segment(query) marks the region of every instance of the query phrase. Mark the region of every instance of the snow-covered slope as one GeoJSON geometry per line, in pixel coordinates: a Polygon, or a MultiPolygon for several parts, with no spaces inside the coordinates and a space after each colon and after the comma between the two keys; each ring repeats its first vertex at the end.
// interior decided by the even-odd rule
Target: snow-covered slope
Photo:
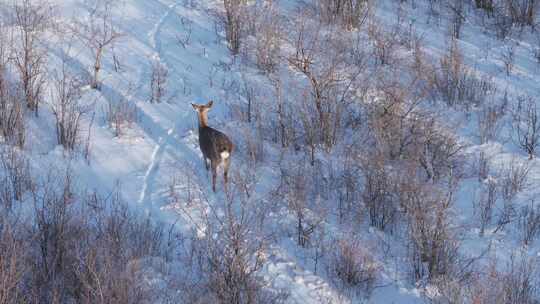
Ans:
{"type": "MultiPolygon", "coordinates": [[[[247,102],[247,82],[256,92],[259,119],[275,107],[275,77],[283,77],[283,99],[294,103],[303,92],[295,94],[294,88],[306,80],[281,57],[278,71],[269,76],[257,69],[249,54],[232,56],[216,16],[223,12],[222,0],[131,0],[114,2],[111,19],[122,35],[104,57],[100,91],[85,87],[80,98],[94,110],[83,115],[81,138],[88,139],[88,160],[81,151],[69,153],[57,144],[51,94],[46,92],[39,117],[29,117],[28,137],[24,152],[29,158],[33,171],[43,173],[51,166],[71,168],[81,189],[107,194],[117,191],[130,208],[188,238],[194,235],[203,238],[216,232],[206,225],[212,222],[221,222],[232,212],[238,221],[251,227],[249,231],[264,240],[264,249],[253,251],[262,264],[257,274],[269,290],[282,292],[285,303],[428,303],[448,296],[426,277],[411,283],[405,232],[398,229],[391,234],[370,226],[366,212],[352,207],[342,216],[339,194],[345,188],[332,173],[342,173],[348,161],[345,151],[354,144],[344,143],[331,152],[321,149],[316,153],[316,169],[307,169],[295,177],[308,162],[298,147],[282,148],[278,140],[271,140],[273,129],[264,135],[257,133],[264,122],[249,122],[240,118],[247,102]],[[205,170],[198,144],[197,117],[190,103],[203,104],[213,99],[214,105],[209,114],[210,124],[230,136],[236,147],[232,157],[232,193],[224,192],[222,176],[218,177],[218,192],[211,192],[210,173],[205,170]],[[330,261],[337,248],[337,239],[353,237],[372,258],[367,263],[376,266],[376,278],[369,294],[341,285],[331,273],[330,261]],[[317,179],[334,194],[308,195],[303,215],[308,223],[317,223],[309,234],[310,245],[300,246],[297,236],[298,214],[293,203],[279,194],[291,178],[305,178],[307,185],[317,179]],[[135,118],[117,134],[107,119],[109,105],[126,105],[135,118]],[[162,102],[151,104],[151,82],[156,65],[167,71],[166,91],[162,102]]],[[[511,114],[502,119],[500,137],[481,143],[477,135],[480,106],[464,111],[433,102],[421,105],[437,115],[438,123],[452,132],[463,146],[459,155],[466,168],[452,198],[451,224],[460,242],[458,252],[467,270],[473,262],[475,271],[485,270],[495,259],[501,264],[494,269],[502,269],[517,256],[523,255],[537,263],[540,256],[540,242],[537,235],[529,245],[523,245],[516,218],[502,228],[495,218],[506,208],[502,199],[496,200],[492,217],[481,235],[475,205],[490,181],[501,184],[505,178],[498,173],[511,165],[528,167],[527,186],[512,199],[517,213],[525,206],[535,205],[540,181],[540,163],[538,159],[530,160],[512,141],[511,114]],[[483,181],[473,174],[478,167],[476,161],[481,153],[489,160],[491,170],[483,181]]],[[[498,91],[495,99],[508,98],[511,104],[522,94],[533,96],[540,102],[540,65],[531,54],[540,47],[535,41],[540,36],[529,29],[501,41],[479,24],[480,15],[469,14],[465,19],[460,38],[456,40],[464,61],[480,77],[488,77],[498,91]],[[504,63],[512,47],[513,69],[508,74],[504,63]]],[[[428,1],[386,1],[374,1],[371,20],[390,33],[399,25],[399,35],[409,34],[417,37],[427,61],[436,66],[449,49],[448,29],[452,11],[440,9],[435,17],[431,15],[428,1]]],[[[75,37],[70,48],[66,48],[68,37],[52,31],[46,44],[49,71],[59,70],[65,57],[70,70],[88,76],[92,71],[92,52],[75,37]]],[[[153,298],[156,303],[184,300],[169,283],[182,274],[185,265],[174,259],[142,265],[146,286],[162,294],[153,298]]],[[[75,25],[74,20],[85,23],[91,6],[83,0],[53,0],[55,19],[59,26],[75,25]]],[[[405,63],[395,64],[404,70],[414,56],[413,50],[402,45],[392,45],[392,52],[405,63]]],[[[295,16],[303,1],[283,0],[278,5],[281,16],[295,16]]],[[[292,53],[294,42],[289,40],[281,47],[284,54],[292,53]]],[[[293,21],[285,21],[283,31],[290,32],[293,21]]],[[[369,70],[374,72],[375,59],[369,58],[369,70]]],[[[52,81],[47,81],[45,92],[53,89],[52,81]]],[[[386,71],[400,73],[399,69],[381,67],[386,71]]],[[[358,206],[362,206],[363,197],[357,197],[358,206]]],[[[362,188],[360,177],[355,187],[362,188]]]]}

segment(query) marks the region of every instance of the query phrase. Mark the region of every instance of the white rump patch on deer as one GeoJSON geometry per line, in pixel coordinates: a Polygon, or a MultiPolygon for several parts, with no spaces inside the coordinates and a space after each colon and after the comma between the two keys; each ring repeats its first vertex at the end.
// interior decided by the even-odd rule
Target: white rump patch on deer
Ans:
{"type": "Polygon", "coordinates": [[[225,151],[224,151],[220,154],[222,158],[222,159],[226,159],[230,156],[229,152],[225,151]]]}

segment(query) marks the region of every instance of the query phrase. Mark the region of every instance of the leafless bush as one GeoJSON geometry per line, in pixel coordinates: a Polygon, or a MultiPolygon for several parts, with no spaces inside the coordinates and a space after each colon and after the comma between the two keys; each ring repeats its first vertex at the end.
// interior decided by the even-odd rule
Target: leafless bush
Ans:
{"type": "Polygon", "coordinates": [[[338,213],[340,222],[356,216],[355,210],[354,208],[358,205],[357,203],[362,198],[364,190],[361,185],[362,183],[360,178],[362,169],[356,156],[357,150],[353,147],[346,147],[343,163],[343,170],[338,173],[340,175],[338,178],[339,186],[336,186],[338,203],[338,213]]]}
{"type": "Polygon", "coordinates": [[[495,29],[495,33],[498,38],[502,40],[506,38],[511,35],[514,23],[512,19],[507,13],[506,9],[503,4],[499,4],[492,7],[494,7],[491,13],[493,17],[491,23],[487,23],[491,26],[489,27],[495,29]]]}
{"type": "Polygon", "coordinates": [[[494,6],[493,1],[494,0],[475,0],[475,4],[477,8],[483,9],[489,12],[493,11],[494,6]]]}
{"type": "Polygon", "coordinates": [[[151,91],[150,99],[150,103],[161,103],[166,94],[167,90],[168,71],[165,65],[158,60],[153,60],[152,65],[152,71],[150,81],[150,93],[151,91]]]}
{"type": "Polygon", "coordinates": [[[501,55],[501,59],[504,63],[505,69],[507,76],[511,76],[510,75],[514,67],[515,53],[515,46],[511,44],[505,46],[501,55]]]}
{"type": "Polygon", "coordinates": [[[392,64],[394,57],[395,52],[396,52],[399,45],[398,36],[398,32],[394,30],[390,31],[386,31],[381,25],[374,21],[369,24],[369,28],[368,33],[373,45],[374,58],[375,56],[378,60],[381,65],[387,65],[392,64]]]}
{"type": "Polygon", "coordinates": [[[94,193],[85,199],[90,209],[88,210],[89,218],[88,227],[90,234],[86,235],[79,241],[79,245],[75,247],[76,267],[72,270],[79,286],[77,293],[82,303],[94,303],[98,301],[117,301],[123,303],[147,303],[150,299],[154,299],[159,295],[144,289],[144,283],[136,273],[137,269],[134,263],[146,257],[155,257],[166,258],[165,246],[166,236],[163,226],[129,210],[128,206],[121,200],[117,192],[108,197],[103,197],[94,193]],[[97,225],[95,231],[91,225],[97,225]]]}
{"type": "Polygon", "coordinates": [[[226,39],[228,43],[229,48],[233,54],[233,55],[237,55],[239,53],[242,40],[243,29],[244,7],[246,0],[223,0],[225,11],[225,18],[224,23],[226,35],[226,39]]]}
{"type": "Polygon", "coordinates": [[[12,205],[13,201],[21,201],[25,192],[32,189],[32,178],[30,172],[29,162],[20,151],[7,145],[6,147],[0,148],[0,206],[9,209],[12,205]]]}
{"type": "Polygon", "coordinates": [[[485,152],[483,150],[474,157],[472,167],[473,165],[474,175],[478,178],[478,182],[484,182],[490,176],[491,170],[491,158],[487,156],[485,152]]]}
{"type": "Polygon", "coordinates": [[[349,56],[347,49],[350,41],[339,32],[328,32],[322,31],[321,24],[311,22],[309,14],[300,14],[295,22],[295,27],[290,39],[293,46],[293,52],[288,58],[289,64],[297,71],[303,74],[309,86],[305,87],[305,83],[299,84],[299,98],[303,102],[301,111],[295,116],[301,119],[303,135],[312,155],[314,154],[314,147],[321,145],[329,151],[343,134],[343,125],[349,121],[349,109],[354,99],[351,88],[359,82],[359,77],[362,66],[352,65],[348,62],[349,56]]]}
{"type": "Polygon", "coordinates": [[[5,304],[25,302],[28,298],[24,291],[24,276],[26,271],[26,267],[24,259],[24,252],[26,248],[24,242],[19,239],[17,235],[18,231],[15,231],[13,226],[12,226],[7,223],[3,223],[0,219],[0,250],[2,253],[0,256],[0,283],[0,303],[5,304]]]}
{"type": "Polygon", "coordinates": [[[110,129],[114,130],[114,135],[118,137],[122,136],[125,131],[125,127],[129,129],[132,124],[138,121],[138,111],[136,105],[128,100],[122,99],[116,102],[109,102],[107,107],[105,110],[105,120],[108,124],[110,129]]]}
{"type": "Polygon", "coordinates": [[[370,4],[368,0],[316,0],[315,6],[320,17],[325,23],[332,24],[339,24],[348,29],[359,28],[366,19],[370,8],[370,4]]]}
{"type": "Polygon", "coordinates": [[[432,280],[440,276],[452,273],[455,269],[458,256],[459,241],[452,227],[451,219],[452,197],[451,190],[438,189],[432,185],[419,183],[407,177],[399,188],[401,204],[408,220],[407,226],[408,240],[407,246],[413,281],[426,278],[432,280]]]}
{"type": "Polygon", "coordinates": [[[368,120],[376,149],[391,160],[406,159],[415,161],[418,168],[427,180],[437,181],[446,176],[450,172],[462,167],[458,157],[463,147],[454,135],[445,130],[444,126],[439,126],[436,119],[431,113],[423,111],[419,106],[421,99],[410,96],[410,92],[400,85],[392,84],[386,84],[383,96],[378,100],[370,104],[368,108],[368,120]]]}
{"type": "Polygon", "coordinates": [[[361,292],[367,297],[372,293],[379,276],[380,267],[361,241],[353,237],[348,237],[334,241],[332,245],[333,250],[331,250],[328,265],[328,272],[330,277],[336,280],[336,284],[343,288],[353,288],[361,292]]]}
{"type": "Polygon", "coordinates": [[[46,73],[45,65],[47,57],[47,53],[40,44],[43,42],[43,35],[48,26],[50,19],[50,14],[49,7],[43,2],[28,0],[19,1],[14,7],[14,20],[17,27],[17,36],[18,40],[14,58],[18,73],[19,73],[22,88],[28,109],[32,111],[37,115],[46,73]]]}
{"type": "Polygon", "coordinates": [[[540,292],[538,289],[540,277],[537,258],[520,255],[512,254],[506,265],[498,265],[494,262],[484,273],[486,274],[479,277],[475,282],[471,299],[476,304],[537,304],[540,298],[540,292]]]}
{"type": "MultiPolygon", "coordinates": [[[[0,134],[3,138],[5,142],[18,146],[20,148],[24,147],[26,136],[26,122],[24,114],[25,113],[24,106],[24,98],[19,90],[15,88],[15,84],[7,82],[0,81],[0,134]]],[[[0,78],[6,75],[1,75],[3,71],[0,71],[0,78]]]]}
{"type": "Polygon", "coordinates": [[[7,143],[14,144],[22,148],[25,142],[25,136],[24,99],[15,82],[11,80],[11,73],[12,62],[11,58],[12,48],[12,35],[4,25],[0,23],[0,134],[7,143]]]}
{"type": "Polygon", "coordinates": [[[503,124],[501,120],[506,113],[507,103],[505,97],[500,103],[484,103],[480,105],[480,108],[477,112],[478,130],[478,134],[481,144],[497,139],[503,124]]]}
{"type": "Polygon", "coordinates": [[[528,175],[530,170],[530,166],[528,163],[517,161],[516,159],[512,159],[508,164],[508,165],[503,168],[499,174],[501,191],[502,196],[505,201],[510,201],[514,199],[517,194],[525,189],[528,185],[528,175]]]}
{"type": "Polygon", "coordinates": [[[123,35],[115,26],[112,17],[112,9],[115,5],[115,1],[93,0],[89,2],[90,8],[88,22],[75,22],[76,26],[73,30],[77,35],[88,47],[92,53],[93,59],[93,74],[90,85],[94,89],[100,89],[100,81],[99,74],[102,68],[104,55],[105,56],[107,51],[111,50],[118,41],[123,35]]]}
{"type": "Polygon", "coordinates": [[[204,220],[205,229],[204,236],[192,240],[195,257],[200,255],[195,264],[202,278],[199,287],[208,290],[212,303],[244,303],[248,304],[263,303],[281,303],[287,296],[267,290],[266,281],[258,274],[265,260],[264,255],[266,248],[265,236],[260,228],[264,226],[263,210],[251,207],[252,202],[239,192],[239,198],[228,197],[219,210],[213,210],[204,220]]]}
{"type": "Polygon", "coordinates": [[[514,142],[528,154],[529,159],[533,159],[536,153],[536,149],[540,143],[540,113],[537,108],[537,102],[532,96],[520,96],[517,101],[512,110],[512,127],[514,134],[514,142]]]}
{"type": "Polygon", "coordinates": [[[458,140],[455,135],[436,125],[436,121],[432,119],[428,119],[424,121],[420,134],[424,137],[420,141],[421,145],[416,147],[417,159],[420,165],[424,170],[427,179],[435,182],[452,174],[459,174],[462,166],[460,159],[460,154],[464,147],[458,140]]]}
{"type": "Polygon", "coordinates": [[[315,199],[311,197],[313,185],[307,172],[314,167],[307,168],[303,161],[296,166],[292,167],[288,167],[281,166],[281,180],[280,185],[277,191],[288,206],[290,210],[295,214],[296,222],[297,244],[303,247],[308,247],[311,236],[322,222],[323,214],[314,214],[317,206],[315,199]]]}
{"type": "Polygon", "coordinates": [[[82,82],[68,71],[67,63],[63,62],[61,70],[56,72],[53,79],[53,88],[51,94],[51,106],[56,122],[56,132],[58,144],[60,144],[67,150],[74,150],[80,142],[81,120],[86,113],[90,110],[90,106],[81,104],[81,92],[82,82]]]}
{"type": "Polygon", "coordinates": [[[534,201],[529,205],[522,207],[519,215],[518,222],[519,230],[521,233],[521,237],[524,245],[528,245],[532,243],[540,234],[540,205],[535,206],[534,201]]]}
{"type": "Polygon", "coordinates": [[[450,106],[463,106],[467,109],[472,105],[477,106],[482,104],[492,91],[494,86],[489,78],[479,78],[474,71],[467,67],[463,61],[463,57],[455,42],[452,43],[447,54],[441,58],[439,67],[433,76],[433,85],[435,97],[443,100],[450,106]]]}
{"type": "Polygon", "coordinates": [[[75,261],[75,257],[69,249],[68,240],[78,239],[77,234],[81,233],[80,228],[75,226],[73,211],[74,188],[72,175],[69,171],[61,178],[52,172],[39,182],[32,194],[35,214],[35,223],[32,227],[31,234],[36,243],[36,249],[31,251],[31,296],[40,302],[47,303],[57,301],[62,302],[68,300],[68,293],[63,290],[71,290],[75,288],[74,283],[69,275],[69,269],[75,261]]]}
{"type": "Polygon", "coordinates": [[[466,19],[466,14],[465,1],[461,0],[457,0],[453,1],[448,1],[447,4],[450,10],[451,14],[451,30],[453,38],[459,39],[461,34],[461,29],[466,19]]]}
{"type": "Polygon", "coordinates": [[[395,186],[388,168],[380,157],[375,156],[367,159],[362,162],[362,171],[364,179],[363,184],[362,199],[369,212],[370,224],[375,227],[384,231],[392,232],[395,228],[397,218],[399,214],[398,203],[394,194],[395,186]]]}
{"type": "Polygon", "coordinates": [[[480,196],[475,204],[475,212],[478,216],[480,221],[480,236],[484,236],[485,228],[491,223],[493,219],[493,210],[496,205],[499,198],[498,186],[494,180],[488,179],[485,185],[480,191],[480,196]]]}
{"type": "Polygon", "coordinates": [[[279,13],[277,5],[272,2],[268,4],[264,4],[259,8],[260,12],[259,20],[256,21],[257,25],[257,29],[255,33],[255,49],[256,63],[259,69],[268,73],[275,71],[277,65],[279,64],[282,40],[282,26],[283,21],[279,13]]]}
{"type": "Polygon", "coordinates": [[[537,0],[505,0],[508,10],[508,12],[514,23],[523,26],[535,26],[537,15],[538,9],[540,6],[540,2],[537,0]]]}

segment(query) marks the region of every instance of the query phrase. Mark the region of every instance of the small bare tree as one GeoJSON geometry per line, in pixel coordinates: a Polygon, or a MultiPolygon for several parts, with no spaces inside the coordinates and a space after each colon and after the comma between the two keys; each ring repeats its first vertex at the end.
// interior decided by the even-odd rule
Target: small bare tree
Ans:
{"type": "Polygon", "coordinates": [[[15,49],[15,54],[14,58],[19,75],[21,83],[28,109],[33,111],[37,117],[42,91],[43,85],[45,81],[45,65],[47,57],[47,53],[41,44],[44,32],[49,25],[50,17],[50,12],[45,2],[37,2],[30,0],[24,0],[19,2],[14,7],[14,20],[17,26],[19,40],[15,49]]]}
{"type": "Polygon", "coordinates": [[[168,71],[165,65],[158,60],[154,60],[152,63],[152,68],[150,88],[151,92],[150,103],[161,103],[166,94],[167,86],[168,71]]]}
{"type": "Polygon", "coordinates": [[[1,229],[0,227],[0,250],[2,251],[2,255],[0,255],[0,283],[0,303],[5,304],[21,302],[25,302],[24,283],[24,276],[27,266],[24,262],[24,253],[25,247],[24,242],[19,240],[18,232],[15,227],[4,222],[1,229]]]}
{"type": "Polygon", "coordinates": [[[51,95],[52,102],[51,107],[56,120],[56,132],[58,144],[60,144],[67,150],[74,150],[80,141],[81,121],[83,115],[89,111],[89,107],[81,105],[81,90],[82,84],[80,80],[71,74],[68,70],[67,64],[64,60],[60,70],[55,73],[51,95]]]}
{"type": "Polygon", "coordinates": [[[486,227],[492,222],[493,216],[493,210],[500,196],[499,195],[498,188],[496,182],[492,179],[488,179],[485,186],[486,187],[481,190],[479,199],[475,203],[475,212],[478,216],[480,221],[480,230],[479,235],[482,237],[484,234],[486,227]]]}
{"type": "Polygon", "coordinates": [[[540,113],[537,107],[537,102],[532,96],[520,96],[513,108],[512,115],[512,126],[514,133],[514,142],[527,153],[530,159],[534,158],[537,148],[540,143],[540,113]]]}
{"type": "Polygon", "coordinates": [[[319,0],[315,2],[315,6],[322,20],[327,23],[336,23],[341,25],[348,29],[359,28],[361,24],[365,21],[369,12],[370,6],[369,0],[319,0]]]}
{"type": "Polygon", "coordinates": [[[521,236],[524,245],[530,245],[534,240],[540,236],[540,205],[535,206],[535,202],[533,200],[530,205],[524,206],[521,210],[518,220],[518,226],[521,236]]]}
{"type": "Polygon", "coordinates": [[[91,50],[93,58],[93,70],[91,82],[90,84],[93,89],[100,89],[100,83],[99,74],[102,68],[103,63],[103,59],[107,51],[112,49],[117,42],[123,35],[116,27],[113,21],[112,10],[116,2],[115,1],[99,0],[92,0],[93,6],[89,14],[89,18],[88,22],[76,22],[76,27],[74,30],[80,38],[91,50]]]}
{"type": "Polygon", "coordinates": [[[328,267],[328,271],[332,279],[337,279],[336,283],[342,290],[346,288],[352,288],[362,293],[367,297],[372,293],[379,276],[380,267],[361,241],[352,236],[349,236],[335,241],[332,245],[333,250],[331,250],[330,261],[328,267]]]}
{"type": "Polygon", "coordinates": [[[0,22],[0,135],[4,141],[11,144],[15,144],[21,148],[25,145],[25,132],[24,99],[21,92],[17,87],[16,83],[10,80],[10,73],[13,61],[9,59],[12,51],[10,34],[5,26],[0,22]]]}
{"type": "Polygon", "coordinates": [[[226,35],[226,39],[228,43],[229,48],[234,56],[239,53],[242,39],[242,30],[244,9],[243,7],[245,4],[246,0],[223,0],[225,11],[225,19],[224,23],[226,35]]]}

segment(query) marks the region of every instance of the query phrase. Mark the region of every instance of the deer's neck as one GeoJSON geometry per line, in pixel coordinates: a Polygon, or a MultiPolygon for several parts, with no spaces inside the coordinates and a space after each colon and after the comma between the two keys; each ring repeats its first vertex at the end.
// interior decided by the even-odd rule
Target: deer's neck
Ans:
{"type": "Polygon", "coordinates": [[[208,120],[207,113],[198,112],[199,124],[199,128],[209,127],[208,126],[208,120]]]}

